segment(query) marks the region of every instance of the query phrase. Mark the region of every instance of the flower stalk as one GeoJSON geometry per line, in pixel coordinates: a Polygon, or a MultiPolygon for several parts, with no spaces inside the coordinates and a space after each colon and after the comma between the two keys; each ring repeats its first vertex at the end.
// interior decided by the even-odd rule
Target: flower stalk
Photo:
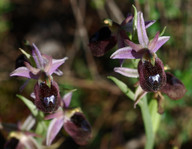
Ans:
{"type": "MultiPolygon", "coordinates": [[[[149,107],[147,101],[147,96],[144,96],[138,104],[141,109],[141,112],[144,124],[146,136],[146,142],[145,149],[152,149],[154,145],[155,135],[155,134],[153,130],[153,126],[154,128],[152,121],[150,112],[149,107]]],[[[135,99],[135,94],[128,88],[126,84],[114,77],[110,76],[108,78],[112,80],[121,90],[122,92],[132,100],[134,101],[135,99]]],[[[156,111],[155,111],[153,112],[158,112],[156,111]]]]}
{"type": "Polygon", "coordinates": [[[141,112],[144,124],[146,136],[146,140],[145,149],[152,149],[154,145],[155,135],[154,131],[153,130],[153,126],[154,128],[152,121],[150,113],[149,108],[147,101],[147,96],[145,96],[142,98],[142,102],[139,103],[140,109],[141,107],[141,112]]]}

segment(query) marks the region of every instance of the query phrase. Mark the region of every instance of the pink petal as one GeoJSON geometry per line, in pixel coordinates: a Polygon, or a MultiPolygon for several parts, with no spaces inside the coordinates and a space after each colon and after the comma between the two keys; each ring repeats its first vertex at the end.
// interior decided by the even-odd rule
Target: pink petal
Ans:
{"type": "Polygon", "coordinates": [[[133,42],[129,40],[125,40],[125,43],[128,45],[137,52],[141,50],[142,49],[143,49],[142,45],[133,43],[133,42]]]}
{"type": "Polygon", "coordinates": [[[34,138],[30,136],[23,136],[20,140],[20,141],[16,149],[25,149],[23,148],[32,149],[36,149],[40,148],[40,146],[34,138]]]}
{"type": "Polygon", "coordinates": [[[163,37],[159,37],[155,47],[152,49],[151,49],[155,54],[156,52],[162,45],[168,41],[170,37],[168,36],[161,36],[163,37]]]}
{"type": "Polygon", "coordinates": [[[47,55],[43,55],[47,61],[45,65],[44,71],[47,72],[49,72],[50,68],[51,70],[52,64],[52,57],[47,55]]]}
{"type": "Polygon", "coordinates": [[[73,91],[70,92],[64,95],[63,99],[62,99],[65,105],[65,107],[69,107],[70,104],[73,91]]]}
{"type": "Polygon", "coordinates": [[[138,11],[137,26],[138,38],[139,42],[144,48],[148,46],[149,41],[146,31],[145,24],[143,16],[143,13],[139,12],[138,11]]]}
{"type": "Polygon", "coordinates": [[[32,74],[37,75],[40,71],[40,69],[35,68],[31,66],[28,62],[24,62],[25,66],[29,69],[32,74]]]}
{"type": "Polygon", "coordinates": [[[148,49],[151,50],[155,48],[158,41],[159,36],[159,32],[157,32],[153,40],[151,40],[148,46],[148,49]]]}
{"type": "Polygon", "coordinates": [[[144,91],[141,87],[142,86],[139,86],[136,91],[135,93],[134,102],[135,100],[134,104],[134,108],[136,108],[136,106],[139,102],[139,101],[148,93],[144,91]]]}
{"type": "Polygon", "coordinates": [[[46,145],[49,145],[47,146],[51,145],[52,142],[60,130],[64,124],[64,117],[59,117],[61,118],[56,118],[52,120],[48,128],[46,139],[46,145]]]}
{"type": "Polygon", "coordinates": [[[20,67],[18,68],[11,73],[10,75],[11,77],[14,76],[18,76],[22,77],[29,78],[37,79],[37,76],[33,75],[28,68],[24,67],[20,67]]]}
{"type": "Polygon", "coordinates": [[[37,68],[43,68],[44,67],[43,62],[43,58],[39,50],[34,43],[33,46],[34,47],[32,51],[32,55],[34,59],[37,66],[37,68]]]}
{"type": "Polygon", "coordinates": [[[113,59],[134,59],[141,58],[142,55],[141,54],[136,52],[130,47],[123,47],[125,48],[121,48],[117,50],[117,51],[112,54],[110,58],[113,59]]]}
{"type": "Polygon", "coordinates": [[[138,78],[139,77],[137,69],[126,68],[122,67],[116,67],[115,66],[114,71],[123,75],[127,77],[138,78]]]}
{"type": "Polygon", "coordinates": [[[123,26],[131,22],[129,21],[132,21],[133,17],[134,16],[130,15],[126,17],[124,21],[123,19],[123,23],[122,21],[121,26],[123,26]]]}
{"type": "Polygon", "coordinates": [[[154,24],[156,21],[154,20],[150,20],[152,21],[146,21],[145,24],[146,29],[147,28],[154,24]]]}
{"type": "Polygon", "coordinates": [[[69,58],[65,57],[62,59],[53,59],[52,61],[52,65],[49,71],[49,75],[52,75],[58,68],[59,67],[69,58]]]}
{"type": "Polygon", "coordinates": [[[62,76],[63,74],[63,72],[61,70],[57,69],[54,71],[54,75],[55,74],[59,76],[62,76]]]}
{"type": "Polygon", "coordinates": [[[63,115],[63,110],[61,108],[57,110],[58,111],[52,114],[47,115],[45,118],[45,120],[53,119],[56,118],[64,116],[63,115]]]}

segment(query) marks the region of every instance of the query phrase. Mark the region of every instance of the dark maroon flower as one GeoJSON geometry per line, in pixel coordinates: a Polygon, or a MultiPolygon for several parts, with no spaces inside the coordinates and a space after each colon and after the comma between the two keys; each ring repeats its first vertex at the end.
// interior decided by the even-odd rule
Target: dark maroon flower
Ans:
{"type": "Polygon", "coordinates": [[[144,91],[151,92],[155,92],[161,90],[162,88],[166,83],[166,75],[164,71],[164,67],[162,62],[159,58],[155,58],[155,63],[153,66],[152,63],[146,60],[140,60],[139,65],[138,63],[138,67],[139,79],[140,85],[144,91]]]}
{"type": "Polygon", "coordinates": [[[70,119],[65,122],[67,123],[64,123],[64,127],[67,133],[74,139],[76,143],[80,145],[84,145],[88,143],[88,142],[91,137],[91,127],[89,123],[86,119],[84,115],[80,112],[75,112],[71,117],[70,119]]]}
{"type": "Polygon", "coordinates": [[[53,112],[57,110],[60,104],[60,99],[59,88],[56,82],[54,81],[52,81],[50,87],[45,83],[44,82],[38,83],[37,82],[34,88],[35,97],[34,102],[38,109],[39,109],[44,112],[49,113],[53,112]]]}
{"type": "Polygon", "coordinates": [[[24,67],[25,67],[25,62],[28,62],[29,64],[29,61],[25,55],[23,54],[22,54],[18,56],[16,60],[15,67],[15,68],[24,67]]]}
{"type": "Polygon", "coordinates": [[[182,98],[186,92],[186,89],[183,83],[173,75],[171,73],[167,72],[166,71],[167,81],[166,85],[162,88],[161,92],[166,94],[172,99],[176,100],[182,98]]]}
{"type": "MultiPolygon", "coordinates": [[[[132,15],[128,15],[122,22],[121,24],[116,23],[109,19],[105,19],[104,22],[108,27],[103,27],[92,36],[91,37],[89,42],[89,46],[93,54],[93,55],[98,57],[102,56],[108,51],[111,49],[117,44],[118,48],[123,48],[127,46],[127,42],[126,44],[125,39],[127,40],[129,39],[128,35],[131,34],[136,26],[134,23],[134,20],[132,15]]],[[[148,22],[144,22],[144,27],[147,28],[152,25],[155,21],[146,21],[148,22]]],[[[127,50],[130,51],[130,50],[131,49],[127,50]]],[[[135,15],[136,17],[136,14],[135,15]]],[[[122,61],[121,62],[122,64],[122,61]]]]}
{"type": "Polygon", "coordinates": [[[4,149],[16,149],[17,145],[18,145],[19,141],[17,138],[13,137],[7,141],[4,147],[4,149]]]}
{"type": "Polygon", "coordinates": [[[69,108],[69,105],[71,101],[72,93],[74,91],[71,91],[65,95],[62,99],[63,103],[63,108],[59,108],[56,112],[47,116],[46,119],[52,119],[52,120],[48,128],[46,140],[46,144],[50,146],[52,142],[61,129],[63,127],[69,135],[73,138],[76,143],[80,145],[84,145],[87,144],[90,139],[92,135],[91,127],[89,123],[83,113],[80,108],[69,108]]]}
{"type": "Polygon", "coordinates": [[[104,55],[104,54],[115,46],[117,42],[116,37],[112,35],[112,34],[109,28],[107,27],[103,27],[97,31],[94,35],[92,35],[89,41],[89,46],[91,50],[93,55],[99,57],[104,55]]]}

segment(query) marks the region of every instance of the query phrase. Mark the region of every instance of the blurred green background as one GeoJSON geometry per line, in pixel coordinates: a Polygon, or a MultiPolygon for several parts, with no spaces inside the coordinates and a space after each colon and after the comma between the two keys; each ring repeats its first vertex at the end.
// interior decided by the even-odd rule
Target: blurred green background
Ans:
{"type": "MultiPolygon", "coordinates": [[[[132,3],[136,6],[138,10],[143,11],[145,20],[157,20],[155,24],[148,29],[148,34],[152,39],[157,31],[162,31],[165,25],[167,27],[165,35],[171,36],[170,40],[157,52],[159,56],[171,69],[170,71],[184,83],[187,89],[186,96],[176,102],[166,97],[164,101],[164,113],[161,117],[161,122],[156,136],[155,145],[155,149],[180,148],[185,149],[192,148],[192,100],[191,102],[192,94],[192,25],[192,15],[190,14],[192,9],[192,1],[188,0],[120,0],[40,0],[0,0],[0,121],[7,123],[16,123],[25,119],[29,113],[27,107],[15,96],[19,93],[19,88],[23,83],[25,79],[17,78],[10,78],[9,73],[15,69],[15,61],[21,52],[17,49],[23,47],[22,43],[25,39],[36,44],[42,52],[51,55],[55,58],[70,57],[61,69],[65,74],[61,77],[54,77],[59,82],[62,93],[66,87],[79,89],[74,93],[71,107],[80,106],[91,123],[93,131],[93,137],[90,143],[86,146],[81,147],[77,145],[67,136],[63,144],[66,148],[101,149],[132,149],[143,148],[145,141],[144,127],[139,107],[133,109],[133,102],[126,97],[106,76],[112,75],[127,83],[128,86],[134,90],[133,84],[138,80],[124,77],[113,72],[113,68],[119,65],[118,61],[109,59],[112,52],[118,48],[115,48],[105,56],[100,58],[93,57],[88,47],[88,43],[89,37],[101,27],[103,26],[102,22],[104,18],[110,18],[116,22],[120,23],[128,13],[133,13],[132,3]]],[[[21,94],[29,98],[32,91],[34,82],[31,81],[21,94]]],[[[7,133],[1,129],[2,134],[6,137],[7,133]]],[[[148,97],[154,97],[150,93],[148,97]]]]}

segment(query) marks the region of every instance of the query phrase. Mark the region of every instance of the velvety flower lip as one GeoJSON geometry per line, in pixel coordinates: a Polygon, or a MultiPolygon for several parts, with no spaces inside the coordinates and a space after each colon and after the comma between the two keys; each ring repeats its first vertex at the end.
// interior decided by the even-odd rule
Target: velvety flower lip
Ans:
{"type": "Polygon", "coordinates": [[[56,82],[52,80],[51,83],[50,88],[46,83],[42,82],[40,83],[38,82],[36,83],[34,89],[34,94],[35,96],[34,103],[38,109],[46,113],[51,113],[57,110],[58,108],[61,104],[61,99],[59,91],[59,88],[56,82]]]}
{"type": "Polygon", "coordinates": [[[103,27],[96,32],[96,33],[91,36],[89,41],[89,45],[88,45],[93,55],[98,57],[102,56],[115,46],[117,42],[116,36],[112,35],[112,33],[110,29],[108,28],[110,27],[103,27]]]}
{"type": "Polygon", "coordinates": [[[161,92],[167,94],[171,99],[176,100],[181,99],[185,94],[187,90],[186,89],[183,83],[172,74],[168,72],[166,72],[167,80],[166,85],[162,88],[161,92]]]}
{"type": "Polygon", "coordinates": [[[155,92],[160,90],[165,86],[167,79],[166,80],[166,75],[165,73],[163,64],[159,58],[156,58],[154,66],[148,61],[141,62],[143,61],[141,60],[140,60],[138,65],[139,81],[140,85],[144,91],[149,92],[155,92]]]}
{"type": "Polygon", "coordinates": [[[91,126],[82,112],[81,109],[77,108],[69,108],[69,106],[71,99],[73,90],[66,94],[62,99],[63,103],[63,107],[58,109],[56,112],[47,116],[46,115],[46,119],[52,119],[52,120],[48,128],[46,139],[46,143],[47,145],[51,145],[51,144],[62,127],[63,127],[68,134],[73,138],[76,143],[80,145],[84,145],[87,144],[91,137],[91,126]]]}
{"type": "Polygon", "coordinates": [[[47,76],[51,76],[54,72],[55,73],[59,75],[63,75],[62,74],[58,69],[67,59],[67,57],[65,57],[62,59],[52,59],[52,57],[47,56],[40,53],[39,49],[33,43],[32,48],[32,59],[34,60],[36,67],[30,66],[32,65],[28,62],[24,61],[25,66],[19,67],[13,71],[10,75],[11,76],[19,76],[31,79],[38,79],[40,76],[40,72],[42,71],[46,72],[47,76]]]}
{"type": "Polygon", "coordinates": [[[15,67],[16,69],[20,67],[25,67],[25,66],[24,62],[28,62],[28,61],[27,57],[23,54],[22,54],[18,56],[16,60],[15,67]]]}
{"type": "Polygon", "coordinates": [[[78,112],[76,112],[72,115],[71,116],[69,120],[68,120],[64,123],[64,127],[67,132],[74,140],[77,144],[82,145],[86,145],[90,139],[91,137],[91,127],[89,123],[86,119],[84,115],[80,112],[76,111],[78,112]]]}
{"type": "MultiPolygon", "coordinates": [[[[183,83],[177,78],[172,74],[170,72],[166,72],[166,76],[167,80],[165,85],[157,92],[158,106],[159,107],[158,111],[161,115],[163,113],[162,106],[161,108],[161,103],[164,98],[161,94],[162,93],[166,94],[170,99],[175,100],[181,99],[185,94],[187,91],[183,83]]],[[[135,97],[135,101],[134,106],[135,108],[136,106],[142,97],[146,95],[148,92],[143,90],[141,87],[142,86],[139,86],[136,91],[135,97]]]]}
{"type": "Polygon", "coordinates": [[[127,39],[125,41],[126,44],[130,46],[126,47],[124,47],[119,49],[111,55],[111,58],[114,59],[138,59],[142,58],[142,49],[148,49],[154,53],[156,53],[159,48],[165,43],[169,40],[170,37],[169,36],[165,36],[159,37],[159,32],[157,32],[154,38],[155,39],[153,39],[149,41],[149,39],[146,32],[146,28],[145,23],[143,17],[143,13],[139,12],[138,11],[137,24],[137,32],[139,44],[136,44],[131,41],[127,39]]]}

